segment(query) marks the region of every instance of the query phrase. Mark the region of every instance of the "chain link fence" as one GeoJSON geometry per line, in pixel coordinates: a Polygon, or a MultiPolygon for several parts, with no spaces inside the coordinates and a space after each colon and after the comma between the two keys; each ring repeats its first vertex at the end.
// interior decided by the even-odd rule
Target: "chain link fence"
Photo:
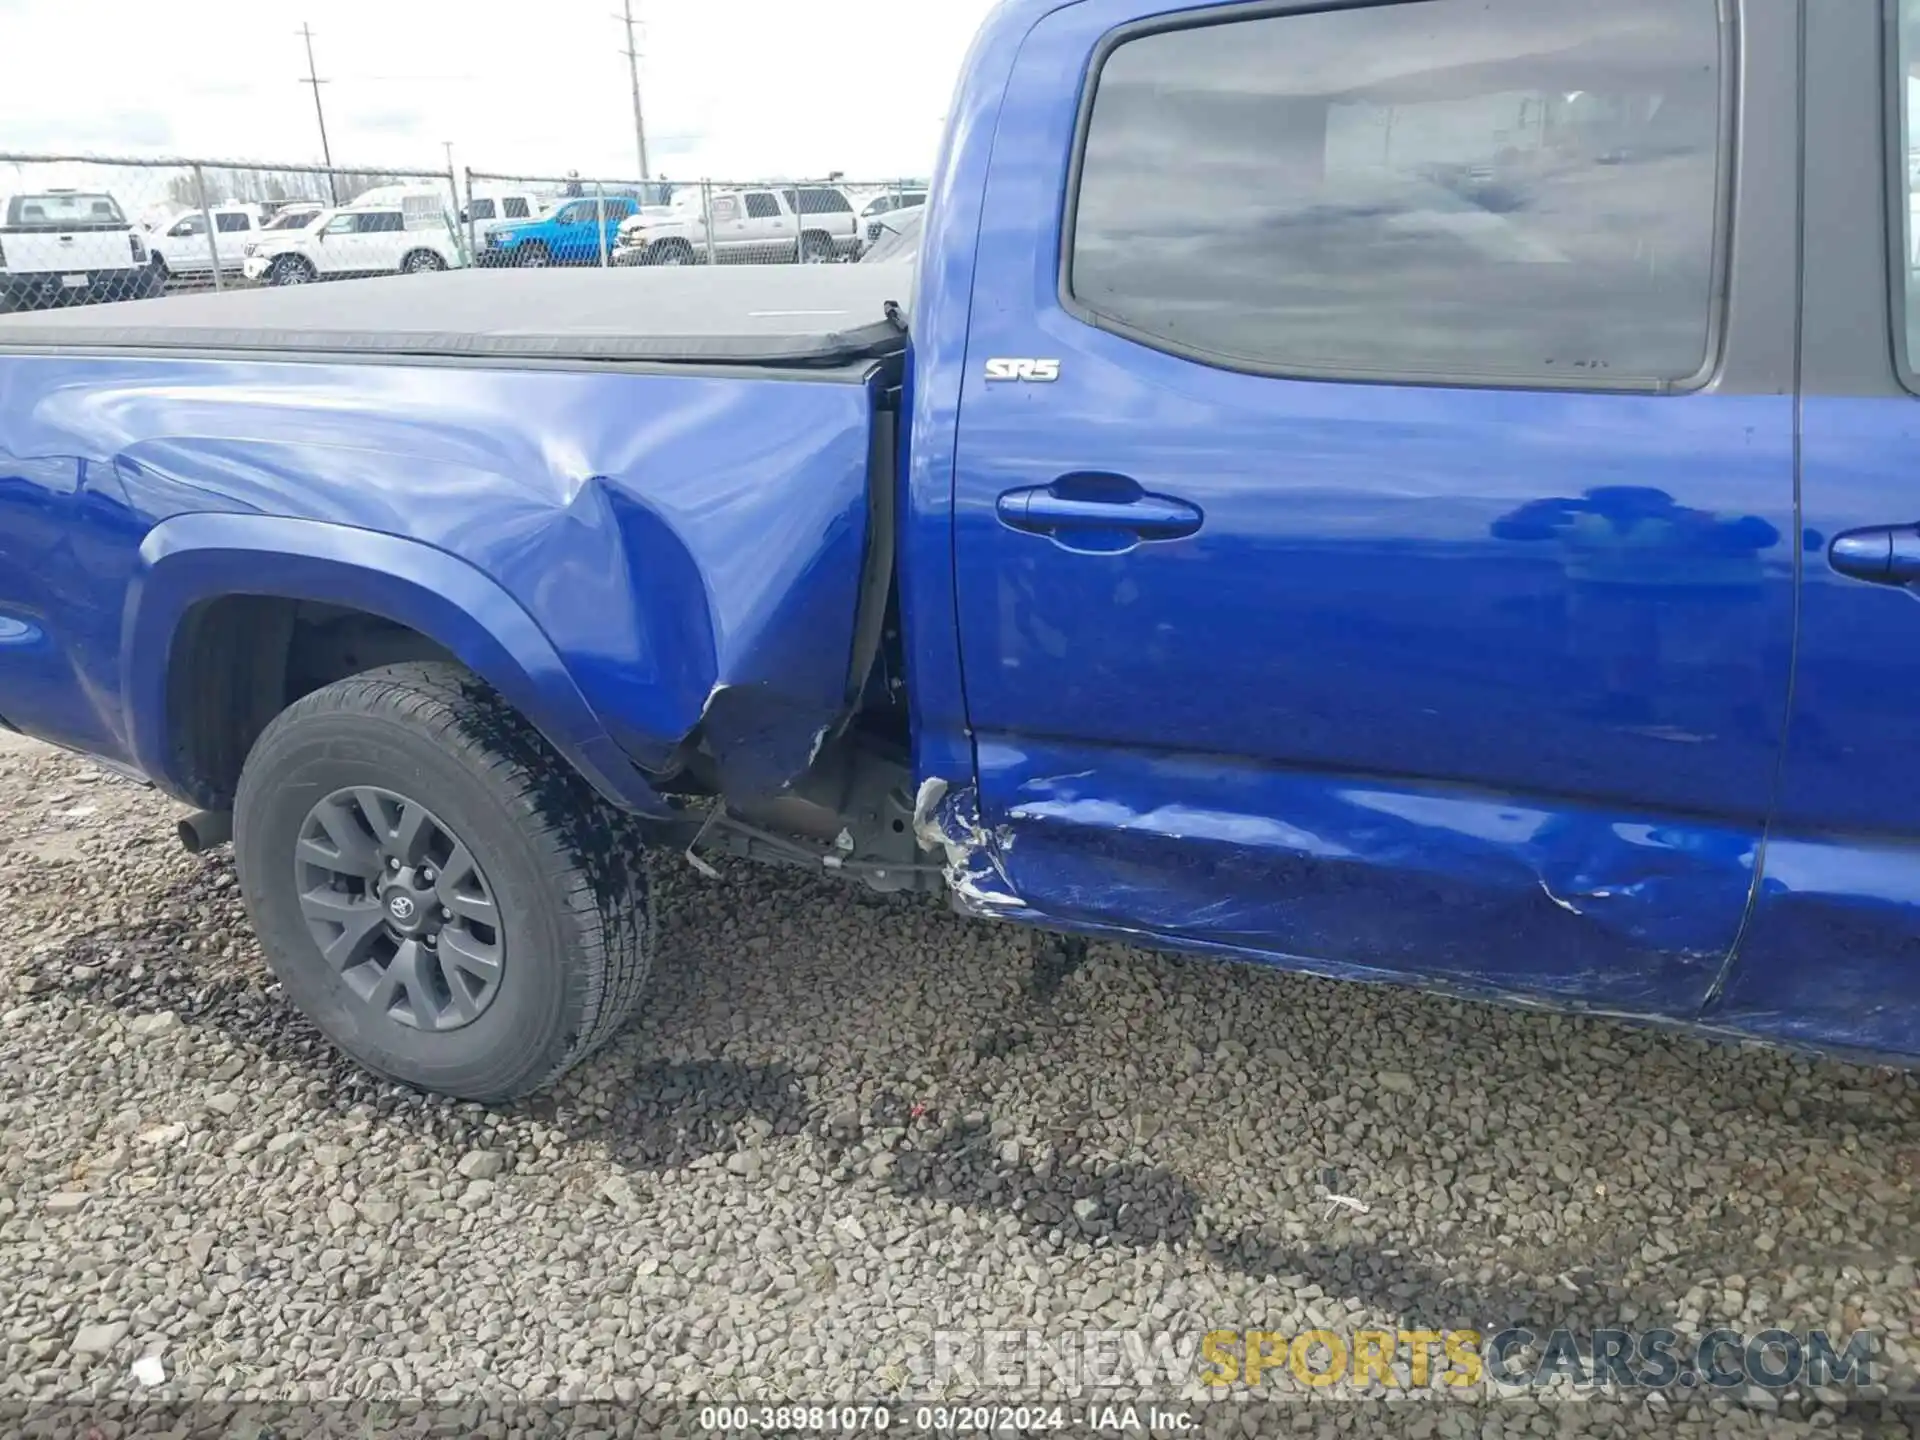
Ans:
{"type": "Polygon", "coordinates": [[[591,266],[608,268],[644,265],[823,263],[855,261],[878,236],[883,217],[925,203],[926,185],[904,180],[853,183],[839,177],[823,181],[636,180],[568,175],[509,174],[469,168],[465,174],[468,200],[462,216],[475,263],[484,266],[591,266]]]}
{"type": "Polygon", "coordinates": [[[915,181],[649,180],[399,167],[371,169],[190,158],[161,159],[0,152],[0,310],[154,297],[181,292],[465,267],[636,266],[852,262],[882,237],[886,223],[925,203],[926,185],[915,181]]]}
{"type": "Polygon", "coordinates": [[[426,167],[349,168],[192,158],[140,158],[0,152],[0,310],[130,299],[264,282],[283,283],[347,276],[451,268],[468,263],[453,173],[426,167]]]}

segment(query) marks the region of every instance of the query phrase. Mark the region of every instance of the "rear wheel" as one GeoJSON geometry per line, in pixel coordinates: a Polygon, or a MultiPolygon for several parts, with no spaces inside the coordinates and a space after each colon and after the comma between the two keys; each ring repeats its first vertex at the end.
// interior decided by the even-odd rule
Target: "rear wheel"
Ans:
{"type": "Polygon", "coordinates": [[[243,893],[270,964],[294,1002],[336,1045],[370,1070],[418,1088],[478,1101],[503,1101],[541,1089],[608,1039],[633,1011],[651,961],[652,940],[643,853],[638,834],[484,683],[455,665],[413,663],[367,672],[316,691],[282,713],[262,734],[244,768],[235,807],[234,842],[243,893]]]}
{"type": "Polygon", "coordinates": [[[409,253],[403,260],[401,268],[404,273],[414,274],[445,270],[447,266],[442,257],[434,251],[423,249],[409,253]]]}
{"type": "Polygon", "coordinates": [[[286,255],[275,260],[268,273],[269,284],[279,286],[312,283],[318,276],[311,262],[298,255],[286,255]]]}
{"type": "Polygon", "coordinates": [[[801,251],[801,263],[812,264],[832,263],[838,258],[836,248],[831,237],[824,232],[806,232],[803,237],[801,251]]]}
{"type": "Polygon", "coordinates": [[[529,268],[545,268],[551,265],[551,256],[545,245],[536,242],[521,247],[516,257],[516,262],[519,266],[529,268]]]}

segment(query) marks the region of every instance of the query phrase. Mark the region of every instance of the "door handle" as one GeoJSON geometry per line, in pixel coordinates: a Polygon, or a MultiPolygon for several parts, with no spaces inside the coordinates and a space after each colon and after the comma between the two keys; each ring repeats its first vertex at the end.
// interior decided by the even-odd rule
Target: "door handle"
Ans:
{"type": "Polygon", "coordinates": [[[1000,495],[995,509],[1001,521],[1014,530],[1058,538],[1078,532],[1123,533],[1145,540],[1170,540],[1190,536],[1200,530],[1204,516],[1198,507],[1177,498],[1147,492],[1130,478],[1112,475],[1068,475],[1050,485],[1012,490],[1000,495]]]}
{"type": "Polygon", "coordinates": [[[1867,527],[1835,536],[1829,551],[1830,566],[1839,573],[1870,582],[1903,586],[1920,582],[1920,526],[1908,525],[1867,527]]]}

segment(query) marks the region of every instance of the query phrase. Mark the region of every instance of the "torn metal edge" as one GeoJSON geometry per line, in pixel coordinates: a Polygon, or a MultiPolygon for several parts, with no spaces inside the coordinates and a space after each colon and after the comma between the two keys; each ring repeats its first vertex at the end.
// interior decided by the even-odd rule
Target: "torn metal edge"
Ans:
{"type": "Polygon", "coordinates": [[[1011,911],[1027,909],[1026,902],[1017,894],[999,861],[998,851],[1010,842],[1011,836],[995,836],[980,824],[976,790],[970,786],[955,791],[943,777],[932,776],[923,781],[915,797],[913,831],[923,848],[945,853],[944,874],[956,909],[968,915],[1003,916],[1011,911]]]}

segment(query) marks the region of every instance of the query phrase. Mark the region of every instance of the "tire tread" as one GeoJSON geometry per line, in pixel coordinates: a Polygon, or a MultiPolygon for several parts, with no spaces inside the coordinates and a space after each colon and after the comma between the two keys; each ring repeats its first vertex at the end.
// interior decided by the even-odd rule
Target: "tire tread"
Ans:
{"type": "Polygon", "coordinates": [[[322,715],[392,718],[409,726],[464,762],[514,812],[539,856],[544,877],[557,895],[576,938],[569,957],[581,980],[582,1002],[560,1044],[498,1099],[528,1094],[546,1087],[609,1041],[633,1015],[652,967],[654,929],[645,849],[636,824],[609,805],[547,741],[480,678],[457,664],[420,661],[385,666],[333,683],[296,701],[270,724],[258,745],[288,726],[322,715]]]}

